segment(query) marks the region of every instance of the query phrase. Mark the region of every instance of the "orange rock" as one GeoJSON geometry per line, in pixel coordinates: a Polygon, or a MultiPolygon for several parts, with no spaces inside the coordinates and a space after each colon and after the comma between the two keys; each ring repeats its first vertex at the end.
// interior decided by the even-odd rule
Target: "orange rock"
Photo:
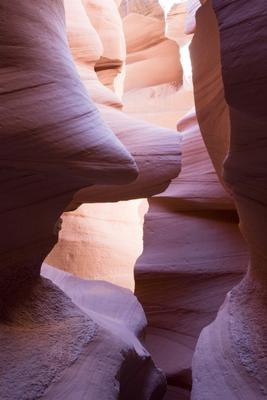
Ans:
{"type": "Polygon", "coordinates": [[[179,50],[175,42],[166,38],[164,32],[164,19],[160,20],[149,16],[140,15],[136,13],[127,15],[124,19],[124,29],[126,37],[127,51],[127,61],[125,87],[125,91],[136,88],[146,87],[171,82],[181,83],[182,79],[182,72],[179,60],[179,50]]]}
{"type": "Polygon", "coordinates": [[[101,0],[82,0],[85,8],[93,25],[100,37],[103,47],[103,52],[101,58],[96,62],[95,69],[100,80],[105,86],[113,90],[115,85],[114,80],[121,71],[126,57],[125,39],[124,37],[122,23],[117,4],[112,0],[107,0],[104,2],[101,0]]]}
{"type": "MultiPolygon", "coordinates": [[[[89,17],[81,1],[65,0],[66,18],[66,22],[67,26],[69,43],[74,60],[80,76],[94,101],[98,103],[120,108],[122,105],[120,98],[110,89],[101,83],[95,71],[95,66],[96,64],[104,54],[104,45],[99,35],[93,26],[89,17]]],[[[116,44],[116,37],[114,37],[115,42],[116,44]]],[[[90,13],[91,17],[94,13],[90,13]]]]}

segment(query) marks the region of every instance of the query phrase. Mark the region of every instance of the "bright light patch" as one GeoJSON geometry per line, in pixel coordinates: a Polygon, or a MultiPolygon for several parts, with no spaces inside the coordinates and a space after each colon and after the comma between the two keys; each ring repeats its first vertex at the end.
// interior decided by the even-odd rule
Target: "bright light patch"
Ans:
{"type": "MultiPolygon", "coordinates": [[[[180,47],[180,58],[183,70],[184,77],[183,75],[183,77],[184,87],[190,89],[188,90],[192,90],[192,68],[190,55],[189,46],[190,42],[180,47]]],[[[174,4],[177,4],[184,3],[188,0],[158,0],[165,13],[165,21],[166,19],[168,14],[174,4]]],[[[167,25],[166,28],[167,30],[167,25]]]]}
{"type": "Polygon", "coordinates": [[[161,6],[164,10],[165,14],[165,18],[167,14],[174,4],[177,4],[186,2],[186,0],[159,0],[159,2],[161,6]]]}
{"type": "Polygon", "coordinates": [[[190,43],[187,43],[187,44],[181,47],[180,48],[180,58],[183,70],[183,80],[184,88],[186,88],[190,90],[192,89],[192,67],[190,54],[189,47],[190,43]]]}

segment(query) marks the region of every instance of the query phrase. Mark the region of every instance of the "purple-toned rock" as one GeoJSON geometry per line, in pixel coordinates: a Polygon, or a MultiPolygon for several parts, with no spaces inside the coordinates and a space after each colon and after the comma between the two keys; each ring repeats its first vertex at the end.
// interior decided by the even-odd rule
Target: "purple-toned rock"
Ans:
{"type": "Polygon", "coordinates": [[[267,296],[266,284],[267,280],[266,262],[267,236],[266,227],[267,211],[267,182],[266,135],[267,128],[266,103],[267,93],[266,76],[267,66],[266,62],[267,18],[265,7],[262,2],[256,2],[251,8],[249,3],[214,0],[198,11],[197,24],[207,24],[204,16],[212,13],[211,4],[215,12],[218,23],[213,25],[214,35],[220,34],[221,60],[223,87],[229,112],[230,124],[230,147],[224,166],[224,178],[233,195],[238,210],[241,230],[248,244],[250,255],[249,267],[246,275],[239,285],[229,292],[214,322],[202,331],[198,342],[193,364],[193,390],[192,399],[197,400],[238,400],[264,400],[267,395],[267,352],[266,343],[267,325],[266,318],[267,296]]]}

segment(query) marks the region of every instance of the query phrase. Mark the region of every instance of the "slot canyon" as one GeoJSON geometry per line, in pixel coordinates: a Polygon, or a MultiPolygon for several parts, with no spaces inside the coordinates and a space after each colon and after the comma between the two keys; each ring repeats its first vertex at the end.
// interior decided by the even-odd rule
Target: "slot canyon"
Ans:
{"type": "Polygon", "coordinates": [[[0,400],[267,400],[267,10],[266,1],[218,0],[0,0],[0,209],[1,217],[0,258],[0,400]]]}

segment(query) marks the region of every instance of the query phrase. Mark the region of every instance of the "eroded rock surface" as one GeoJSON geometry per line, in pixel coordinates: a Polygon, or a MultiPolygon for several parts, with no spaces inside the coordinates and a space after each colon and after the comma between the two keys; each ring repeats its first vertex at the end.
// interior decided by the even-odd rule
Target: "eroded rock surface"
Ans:
{"type": "Polygon", "coordinates": [[[81,278],[105,280],[130,289],[133,291],[135,286],[133,270],[136,260],[142,252],[143,248],[143,224],[144,214],[147,210],[147,200],[136,200],[134,201],[122,201],[118,203],[96,204],[82,204],[79,208],[72,212],[65,213],[63,219],[63,229],[60,234],[58,243],[47,258],[47,262],[51,262],[54,266],[73,273],[81,278]]]}
{"type": "MultiPolygon", "coordinates": [[[[124,144],[134,157],[138,165],[139,175],[133,185],[124,185],[123,189],[118,186],[105,185],[88,187],[76,194],[69,209],[75,209],[83,203],[111,202],[149,197],[166,189],[172,179],[176,177],[180,168],[180,139],[178,134],[172,130],[153,125],[136,119],[114,108],[112,102],[107,106],[104,90],[102,98],[99,94],[96,99],[101,115],[120,141],[124,144]]],[[[118,251],[109,244],[114,243],[116,233],[107,227],[104,234],[97,220],[102,221],[107,209],[112,210],[112,221],[122,222],[121,207],[128,208],[136,216],[139,212],[139,203],[133,202],[130,204],[98,205],[82,207],[83,229],[80,224],[80,211],[77,209],[77,218],[75,218],[75,210],[70,216],[67,212],[63,217],[63,227],[58,244],[49,256],[48,260],[52,265],[60,267],[67,271],[78,274],[82,277],[99,277],[103,272],[105,277],[113,276],[112,282],[133,288],[134,286],[132,269],[134,262],[142,250],[142,234],[139,219],[133,226],[135,230],[128,229],[124,231],[133,242],[139,243],[138,248],[134,247],[127,253],[129,257],[125,265],[126,258],[124,250],[118,251]],[[81,234],[91,226],[96,235],[85,235],[81,234]],[[78,236],[75,240],[71,230],[83,236],[82,245],[78,236]],[[120,273],[115,273],[115,264],[124,276],[120,278],[120,273]],[[92,212],[96,218],[95,222],[89,220],[92,212]],[[103,250],[103,259],[99,252],[99,244],[103,250]],[[87,265],[88,271],[83,266],[87,265]]],[[[71,31],[73,26],[72,20],[78,3],[69,2],[68,7],[74,9],[69,14],[70,24],[67,19],[67,28],[69,26],[70,46],[73,51],[73,57],[80,69],[81,61],[80,52],[85,57],[89,39],[88,32],[82,32],[78,43],[76,37],[76,33],[71,31]],[[82,36],[87,33],[82,41],[82,36]]],[[[98,21],[97,17],[102,18],[99,14],[102,6],[93,7],[90,2],[86,2],[87,10],[91,20],[98,21]]],[[[110,35],[109,42],[101,40],[104,51],[106,46],[110,52],[111,41],[117,42],[117,36],[110,35]]],[[[109,30],[109,24],[105,25],[105,17],[98,28],[109,30]]],[[[91,80],[85,81],[90,94],[91,88],[91,80]]],[[[117,229],[117,241],[121,234],[117,229]]],[[[106,72],[111,71],[112,67],[108,66],[106,72]]],[[[120,35],[124,35],[121,24],[120,35]]],[[[92,76],[92,81],[95,85],[95,76],[92,76]]],[[[89,48],[95,47],[93,42],[89,48]]],[[[93,35],[91,41],[96,40],[93,35]]],[[[88,52],[88,59],[92,55],[88,52]]],[[[99,38],[103,37],[100,33],[99,38]]]]}
{"type": "Polygon", "coordinates": [[[97,328],[93,340],[83,352],[79,360],[65,370],[61,379],[51,385],[44,395],[43,399],[60,399],[87,398],[91,400],[99,398],[107,400],[120,398],[125,400],[148,399],[161,399],[165,392],[165,380],[160,371],[156,369],[147,350],[143,347],[142,342],[146,321],[142,308],[130,291],[103,281],[92,281],[80,279],[45,264],[42,269],[42,275],[50,279],[67,294],[75,305],[96,324],[97,328]]]}
{"type": "Polygon", "coordinates": [[[266,336],[266,224],[266,144],[266,112],[265,107],[266,95],[266,48],[262,44],[266,42],[266,11],[263,3],[259,2],[252,9],[247,3],[214,1],[208,2],[198,13],[197,24],[203,24],[203,16],[214,9],[218,23],[213,29],[219,31],[220,37],[222,76],[223,86],[230,119],[230,147],[224,166],[224,178],[234,197],[240,219],[240,228],[248,244],[250,255],[250,260],[247,273],[243,280],[229,293],[214,322],[202,331],[194,357],[193,370],[194,382],[192,399],[255,399],[265,399],[267,395],[266,336]]]}
{"type": "Polygon", "coordinates": [[[214,319],[227,293],[243,276],[247,259],[247,251],[238,229],[238,219],[232,200],[220,183],[204,144],[194,111],[177,124],[183,137],[182,146],[183,168],[178,178],[174,180],[166,191],[149,200],[149,211],[145,218],[144,233],[144,252],[138,260],[135,267],[136,294],[144,308],[148,319],[147,346],[157,364],[166,373],[168,382],[172,387],[191,389],[191,369],[193,353],[201,330],[214,319]]]}
{"type": "Polygon", "coordinates": [[[182,71],[179,59],[179,53],[176,42],[167,38],[165,34],[165,21],[163,13],[161,18],[156,18],[152,12],[148,13],[142,9],[134,11],[131,7],[129,13],[123,19],[123,23],[127,47],[127,58],[125,86],[125,91],[140,88],[154,86],[171,82],[177,85],[181,84],[182,78],[182,71]]]}
{"type": "MultiPolygon", "coordinates": [[[[107,87],[100,81],[96,72],[96,65],[100,59],[104,57],[104,46],[100,36],[100,32],[96,30],[92,22],[96,23],[97,17],[92,13],[87,13],[82,1],[77,1],[65,0],[64,5],[65,5],[68,40],[74,60],[80,76],[83,82],[90,93],[91,98],[97,103],[109,105],[114,107],[121,108],[122,104],[119,97],[112,89],[107,87]]],[[[101,6],[97,14],[101,22],[104,17],[101,13],[100,17],[101,6]]],[[[116,39],[117,27],[112,37],[116,39]]],[[[119,68],[123,62],[120,60],[119,68]]],[[[110,76],[110,81],[112,81],[112,76],[110,76]]],[[[109,68],[108,71],[113,73],[109,68]]],[[[119,58],[123,58],[122,54],[119,58]]],[[[119,37],[121,36],[119,30],[119,37]]]]}
{"type": "Polygon", "coordinates": [[[218,175],[222,177],[222,165],[229,148],[230,134],[230,126],[229,109],[224,96],[224,90],[221,71],[221,63],[219,34],[217,30],[217,24],[215,15],[210,6],[206,5],[201,10],[198,16],[198,21],[191,47],[191,54],[193,70],[193,78],[194,94],[197,116],[202,135],[218,175]]]}
{"type": "Polygon", "coordinates": [[[105,86],[114,90],[116,86],[115,80],[122,71],[123,64],[126,56],[125,39],[123,32],[121,18],[118,10],[118,6],[114,0],[101,1],[97,0],[82,0],[85,9],[91,21],[99,36],[103,46],[103,52],[100,59],[96,62],[95,69],[99,79],[105,86]]]}
{"type": "Polygon", "coordinates": [[[128,14],[131,13],[137,13],[141,15],[153,17],[162,20],[164,13],[163,9],[160,4],[158,0],[122,0],[120,6],[120,10],[121,14],[123,17],[128,14]]]}
{"type": "MultiPolygon", "coordinates": [[[[2,358],[1,395],[2,400],[49,398],[80,399],[84,397],[91,399],[110,399],[120,397],[125,399],[162,397],[164,390],[164,379],[134,335],[127,331],[122,339],[117,329],[110,333],[107,327],[101,328],[99,320],[92,318],[73,301],[60,289],[40,276],[41,263],[57,241],[59,217],[72,200],[74,193],[93,184],[101,183],[121,185],[136,180],[139,171],[133,158],[101,117],[78,76],[67,42],[65,27],[63,2],[44,1],[41,6],[34,1],[23,2],[18,0],[15,7],[7,1],[2,2],[0,8],[2,19],[0,27],[1,55],[0,59],[1,85],[1,184],[0,207],[4,229],[1,234],[0,269],[0,337],[2,358]],[[111,359],[108,352],[111,348],[115,349],[111,359]]],[[[92,70],[92,66],[99,55],[97,47],[88,68],[92,70]]],[[[108,292],[105,285],[100,291],[103,299],[108,292]]],[[[122,297],[128,305],[126,292],[122,291],[122,297]]],[[[75,50],[79,57],[80,44],[79,40],[75,50]]],[[[127,292],[131,303],[134,296],[127,292]]],[[[138,320],[138,311],[133,318],[138,320]]]]}
{"type": "Polygon", "coordinates": [[[97,324],[82,311],[72,303],[63,291],[46,279],[39,278],[28,294],[19,300],[19,304],[10,311],[3,322],[2,320],[0,326],[1,359],[0,374],[1,399],[6,400],[17,399],[26,400],[39,398],[44,395],[48,387],[63,378],[67,368],[76,362],[82,355],[95,338],[97,330],[97,324]]]}
{"type": "MultiPolygon", "coordinates": [[[[184,64],[184,72],[189,78],[185,85],[174,95],[168,90],[157,87],[136,90],[125,93],[126,110],[134,115],[140,114],[145,119],[170,127],[175,127],[175,123],[183,114],[188,113],[178,122],[178,129],[182,138],[182,170],[178,178],[173,181],[166,191],[149,200],[149,211],[145,219],[144,232],[144,252],[135,265],[136,294],[144,307],[149,323],[146,342],[156,362],[166,373],[169,386],[167,396],[177,398],[181,395],[190,398],[192,358],[201,329],[214,319],[227,293],[243,277],[248,257],[246,246],[238,230],[238,218],[233,200],[220,181],[223,157],[227,152],[228,136],[224,136],[224,129],[228,126],[227,113],[221,81],[218,45],[218,37],[208,37],[210,19],[205,24],[206,42],[213,41],[207,48],[207,55],[201,58],[201,51],[196,44],[200,37],[197,32],[192,46],[196,109],[189,111],[193,104],[190,100],[190,69],[184,64]],[[164,102],[170,110],[175,109],[173,114],[165,113],[164,102]],[[210,107],[214,107],[215,111],[209,118],[210,107]],[[140,102],[136,105],[134,101],[140,95],[140,102]],[[202,78],[206,79],[203,85],[202,78]]],[[[192,1],[187,10],[188,14],[183,27],[173,24],[185,18],[186,11],[184,5],[177,5],[170,9],[167,15],[167,34],[181,46],[187,46],[195,29],[195,13],[200,4],[192,1]],[[185,32],[189,33],[187,38],[185,32]]]]}
{"type": "Polygon", "coordinates": [[[95,183],[125,183],[136,179],[138,173],[136,165],[132,157],[101,118],[99,112],[88,96],[76,72],[66,40],[63,3],[59,1],[50,11],[50,2],[45,3],[40,11],[35,4],[18,2],[15,12],[8,2],[3,2],[1,9],[4,21],[1,25],[2,52],[1,63],[2,116],[1,131],[1,204],[2,220],[5,230],[1,239],[1,314],[6,309],[8,301],[12,301],[12,290],[16,292],[37,278],[42,260],[56,242],[54,227],[60,215],[78,189],[95,183]],[[38,21],[30,31],[23,28],[36,19],[38,21]],[[47,30],[44,37],[38,33],[42,26],[47,30]],[[10,32],[10,22],[14,24],[14,30],[10,32]],[[12,278],[16,270],[16,279],[12,278]],[[53,48],[49,45],[53,40],[53,48]],[[14,48],[18,51],[9,51],[14,48]]]}
{"type": "Polygon", "coordinates": [[[1,140],[1,184],[0,205],[4,229],[1,235],[0,266],[0,340],[2,359],[0,383],[2,400],[45,398],[49,399],[158,400],[164,397],[166,383],[160,368],[167,375],[168,389],[165,399],[189,399],[191,386],[191,368],[193,353],[193,400],[261,400],[267,396],[266,377],[266,223],[266,89],[264,85],[266,72],[266,13],[262,1],[253,7],[241,2],[204,1],[195,18],[200,3],[196,0],[174,5],[165,13],[156,0],[136,1],[65,0],[69,49],[65,30],[63,1],[45,0],[40,7],[35,1],[16,1],[16,8],[5,0],[0,6],[2,21],[0,26],[1,140]],[[144,308],[149,323],[145,342],[146,319],[139,303],[130,291],[97,279],[106,279],[134,290],[133,263],[142,250],[142,224],[147,202],[137,199],[151,196],[148,213],[145,219],[144,250],[135,267],[136,293],[144,308]],[[47,260],[60,268],[93,281],[84,280],[44,264],[40,277],[41,263],[57,241],[60,214],[66,210],[59,242],[47,260]],[[249,245],[251,258],[248,272],[239,285],[232,289],[243,276],[248,259],[247,248],[239,232],[236,204],[243,234],[249,245]],[[191,70],[187,68],[186,50],[194,32],[191,50],[193,66],[194,102],[191,89],[191,70]],[[183,171],[177,179],[180,168],[180,139],[183,139],[183,171]],[[229,293],[214,322],[203,330],[215,317],[228,291],[229,293]],[[223,172],[221,166],[228,152],[223,172]]]}

